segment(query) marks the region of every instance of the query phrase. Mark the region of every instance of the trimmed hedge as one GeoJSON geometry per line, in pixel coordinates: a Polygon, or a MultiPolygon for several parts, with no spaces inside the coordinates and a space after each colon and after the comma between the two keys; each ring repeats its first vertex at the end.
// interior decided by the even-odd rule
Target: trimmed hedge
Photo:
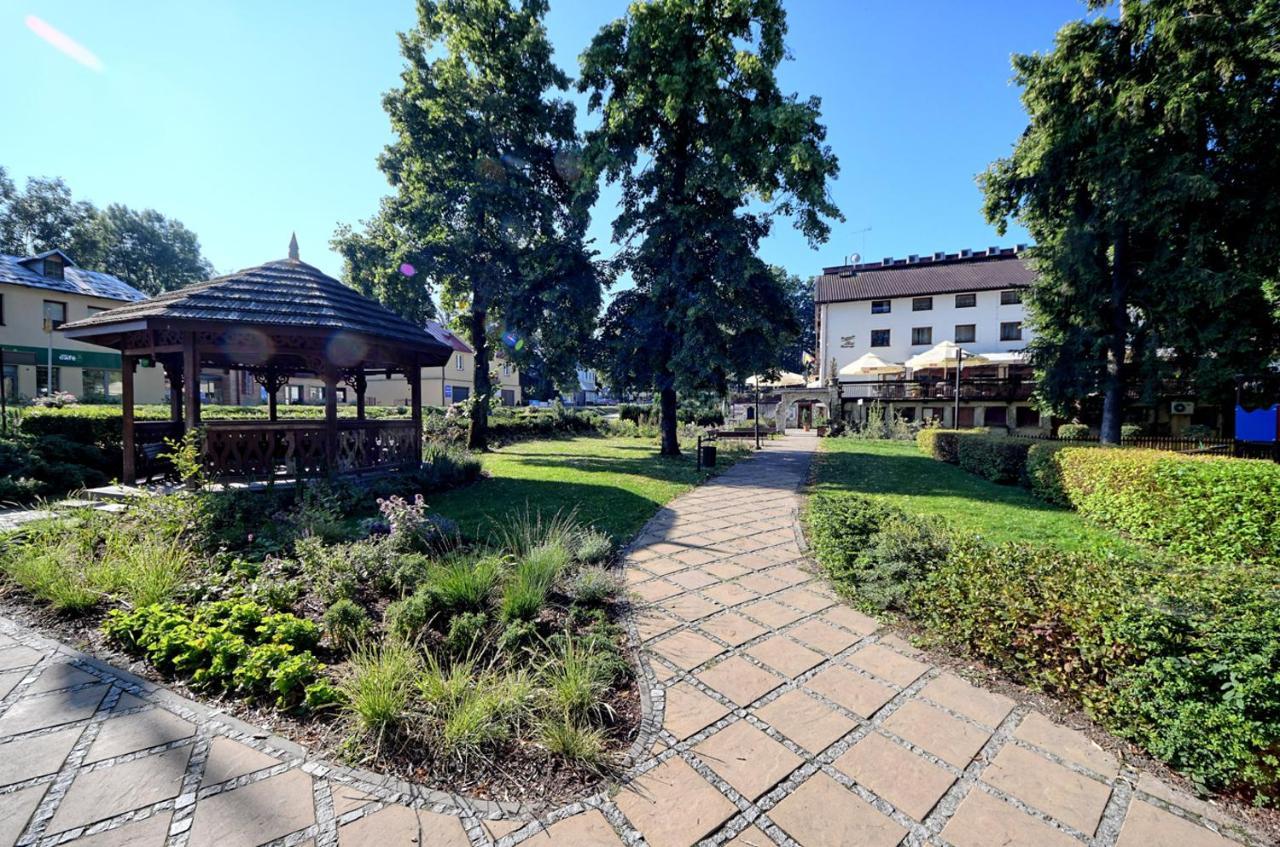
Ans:
{"type": "Polygon", "coordinates": [[[1102,524],[1200,563],[1250,563],[1280,565],[1280,465],[1267,461],[1205,456],[1193,456],[1129,448],[1063,447],[1037,451],[1032,487],[1046,499],[1069,503],[1082,514],[1102,524]]]}
{"type": "Polygon", "coordinates": [[[951,429],[931,428],[923,428],[916,436],[918,449],[935,459],[952,464],[959,464],[959,449],[958,444],[959,438],[964,431],[951,429]]]}
{"type": "Polygon", "coordinates": [[[886,502],[853,495],[823,494],[810,499],[808,521],[815,555],[842,591],[865,605],[902,608],[932,640],[963,649],[1025,684],[1076,700],[1113,732],[1130,739],[1209,789],[1251,791],[1259,803],[1275,804],[1280,798],[1280,571],[1274,565],[1224,564],[1205,566],[1189,559],[1147,560],[1098,552],[1070,552],[1024,544],[993,545],[974,536],[939,529],[923,530],[924,522],[886,502]]]}
{"type": "Polygon", "coordinates": [[[1010,436],[996,436],[973,433],[961,433],[957,441],[959,466],[964,470],[1000,484],[1017,484],[1025,477],[1027,454],[1033,442],[1010,436]]]}

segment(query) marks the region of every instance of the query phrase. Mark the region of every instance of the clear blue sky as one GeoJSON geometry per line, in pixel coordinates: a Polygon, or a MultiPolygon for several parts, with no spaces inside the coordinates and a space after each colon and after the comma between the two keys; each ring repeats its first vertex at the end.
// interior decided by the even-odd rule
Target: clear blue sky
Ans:
{"type": "MultiPolygon", "coordinates": [[[[397,82],[400,63],[395,35],[414,21],[411,0],[373,2],[224,0],[217,3],[129,3],[82,0],[10,0],[0,7],[0,87],[6,115],[0,134],[0,163],[19,184],[30,176],[62,176],[80,199],[155,208],[197,231],[208,259],[223,273],[284,256],[290,232],[296,229],[304,259],[336,275],[340,261],[326,246],[335,225],[368,217],[387,188],[374,160],[390,135],[380,96],[397,82]],[[26,21],[34,14],[96,55],[100,69],[85,67],[36,36],[26,21]]],[[[822,97],[824,119],[842,170],[832,192],[846,218],[827,245],[814,251],[784,222],[764,246],[763,257],[806,276],[854,251],[868,259],[1026,241],[1019,229],[1000,239],[982,219],[975,174],[1008,150],[1026,123],[1016,90],[1009,82],[1011,53],[1049,49],[1058,26],[1085,13],[1078,0],[789,0],[789,45],[794,57],[780,72],[784,90],[822,97]]],[[[579,53],[600,26],[623,12],[625,0],[552,0],[548,26],[559,62],[573,75],[579,53]]],[[[601,251],[610,255],[611,194],[604,194],[593,225],[601,251]]]]}

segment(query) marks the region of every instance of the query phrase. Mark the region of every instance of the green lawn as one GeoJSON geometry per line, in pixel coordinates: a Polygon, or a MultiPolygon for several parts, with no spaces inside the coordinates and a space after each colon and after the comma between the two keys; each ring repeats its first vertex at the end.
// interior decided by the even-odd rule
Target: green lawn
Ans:
{"type": "Polygon", "coordinates": [[[861,441],[846,439],[823,439],[816,472],[816,491],[850,491],[883,498],[910,512],[941,515],[958,527],[976,532],[995,542],[1017,541],[1051,545],[1066,549],[1079,549],[1098,545],[1129,549],[1133,545],[1114,534],[1090,524],[1073,511],[1045,504],[1020,487],[998,485],[922,454],[913,442],[861,441]]]}
{"type": "MultiPolygon", "coordinates": [[[[582,436],[570,438],[523,442],[504,447],[482,457],[486,477],[471,486],[431,497],[430,509],[458,521],[464,534],[483,539],[490,531],[491,521],[528,508],[546,515],[575,509],[579,519],[608,533],[619,543],[629,540],[663,504],[710,476],[707,471],[697,472],[692,448],[680,460],[660,458],[657,446],[647,439],[582,436]]],[[[721,470],[735,458],[722,452],[720,459],[721,470]]]]}

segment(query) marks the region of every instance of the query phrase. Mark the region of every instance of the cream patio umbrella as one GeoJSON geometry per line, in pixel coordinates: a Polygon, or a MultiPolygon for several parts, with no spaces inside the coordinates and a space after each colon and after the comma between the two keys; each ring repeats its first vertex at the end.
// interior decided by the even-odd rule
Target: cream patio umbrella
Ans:
{"type": "Polygon", "coordinates": [[[757,375],[750,376],[745,381],[748,386],[755,388],[767,386],[778,387],[794,387],[806,385],[806,380],[804,376],[791,372],[782,371],[777,378],[772,379],[757,375]]]}
{"type": "Polygon", "coordinates": [[[925,369],[942,367],[945,381],[948,366],[952,363],[956,364],[955,393],[952,426],[958,428],[961,389],[960,382],[963,365],[966,362],[972,365],[986,364],[988,360],[979,354],[968,351],[951,341],[944,340],[928,350],[908,359],[905,364],[914,371],[925,369]]]}
{"type": "Polygon", "coordinates": [[[843,377],[850,376],[873,375],[878,376],[900,374],[907,370],[903,365],[887,362],[875,354],[869,352],[839,369],[838,376],[843,377]]]}

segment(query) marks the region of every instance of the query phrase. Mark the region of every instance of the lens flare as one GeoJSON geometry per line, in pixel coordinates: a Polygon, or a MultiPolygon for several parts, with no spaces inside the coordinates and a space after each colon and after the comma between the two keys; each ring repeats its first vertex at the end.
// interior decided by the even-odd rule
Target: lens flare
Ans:
{"type": "Polygon", "coordinates": [[[339,367],[352,367],[360,363],[365,357],[368,349],[366,344],[360,337],[344,332],[339,332],[331,338],[326,347],[326,354],[329,361],[339,367]]]}
{"type": "Polygon", "coordinates": [[[69,36],[35,15],[26,15],[25,25],[36,35],[56,50],[92,71],[102,73],[104,66],[100,59],[91,51],[69,36]]]}
{"type": "Polygon", "coordinates": [[[400,273],[408,277],[413,277],[416,273],[416,268],[411,264],[406,262],[401,264],[399,268],[400,273]]]}
{"type": "Polygon", "coordinates": [[[274,345],[266,333],[253,329],[236,329],[227,334],[223,347],[228,357],[239,363],[251,366],[261,366],[269,360],[274,352],[274,345]]]}

